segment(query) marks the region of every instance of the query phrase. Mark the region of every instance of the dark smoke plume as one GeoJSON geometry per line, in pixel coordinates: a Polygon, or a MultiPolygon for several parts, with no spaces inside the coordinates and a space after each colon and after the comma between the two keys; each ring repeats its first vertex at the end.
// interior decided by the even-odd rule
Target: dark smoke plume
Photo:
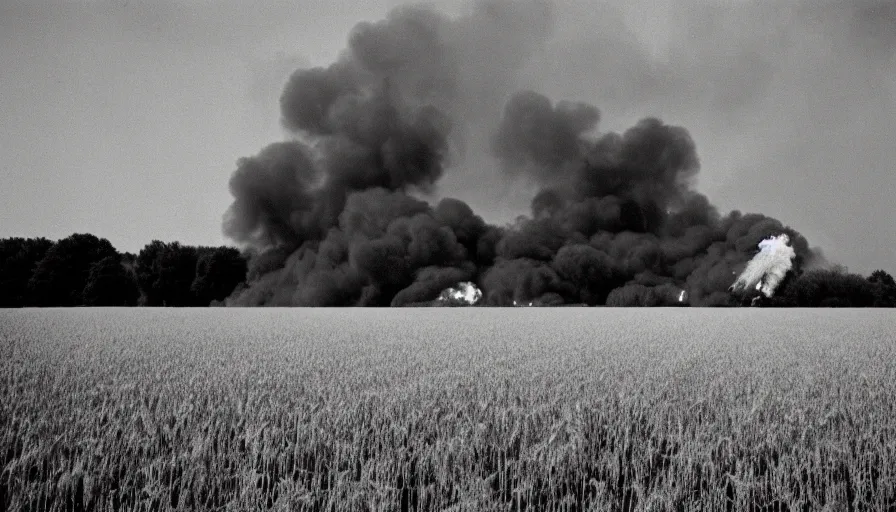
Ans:
{"type": "Polygon", "coordinates": [[[393,306],[428,302],[459,281],[472,281],[482,289],[486,305],[585,303],[589,305],[679,305],[685,294],[690,305],[724,305],[733,302],[728,289],[765,238],[786,232],[796,253],[795,270],[814,257],[804,236],[764,215],[735,212],[724,216],[692,187],[700,166],[693,140],[685,129],[648,117],[622,133],[601,133],[598,108],[579,102],[555,102],[534,91],[520,91],[503,98],[513,72],[550,32],[550,5],[537,2],[478,2],[470,15],[451,19],[425,7],[398,7],[382,22],[357,24],[340,59],[328,67],[297,70],[289,80],[281,98],[282,124],[296,135],[294,140],[271,145],[253,157],[241,159],[229,185],[235,200],[225,216],[224,232],[252,253],[248,284],[228,300],[231,305],[393,306]],[[429,195],[468,142],[468,127],[488,125],[496,172],[510,179],[526,179],[539,187],[529,214],[504,227],[489,225],[459,199],[443,199],[433,206],[419,197],[429,195]],[[504,109],[489,120],[490,102],[506,99],[504,109]]]}

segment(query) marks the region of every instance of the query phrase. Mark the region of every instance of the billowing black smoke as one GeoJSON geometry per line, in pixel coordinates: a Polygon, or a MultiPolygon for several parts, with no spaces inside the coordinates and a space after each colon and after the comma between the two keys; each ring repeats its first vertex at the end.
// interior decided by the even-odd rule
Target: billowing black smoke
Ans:
{"type": "Polygon", "coordinates": [[[547,34],[551,24],[548,4],[533,2],[479,2],[471,14],[453,19],[423,7],[397,8],[383,22],[359,24],[350,35],[347,50],[330,67],[299,70],[289,79],[281,98],[282,123],[296,139],[267,146],[257,156],[241,159],[229,185],[235,200],[225,216],[224,232],[252,253],[248,285],[229,299],[232,305],[384,306],[426,302],[460,281],[472,281],[483,290],[486,305],[539,304],[679,305],[685,290],[690,305],[725,305],[732,301],[728,288],[764,238],[786,232],[797,254],[794,266],[798,269],[814,255],[803,236],[770,217],[736,212],[723,216],[692,185],[700,167],[694,143],[686,130],[649,117],[623,133],[601,133],[599,109],[583,103],[555,102],[534,91],[501,95],[514,70],[547,34]],[[481,171],[532,182],[541,188],[532,201],[531,214],[504,228],[488,224],[460,199],[443,199],[433,206],[424,200],[462,152],[470,127],[486,126],[496,166],[481,171]],[[505,107],[490,118],[488,101],[503,99],[505,107]],[[488,69],[498,69],[490,81],[481,77],[488,69]]]}

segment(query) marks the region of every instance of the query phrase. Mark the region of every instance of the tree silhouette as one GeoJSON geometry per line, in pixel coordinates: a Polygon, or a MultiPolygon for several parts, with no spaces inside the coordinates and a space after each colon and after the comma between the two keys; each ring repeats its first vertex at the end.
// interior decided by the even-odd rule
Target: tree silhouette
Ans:
{"type": "Polygon", "coordinates": [[[191,291],[195,298],[197,305],[207,306],[213,301],[221,301],[231,294],[237,285],[245,280],[247,271],[247,262],[236,249],[228,247],[220,247],[201,251],[197,262],[195,278],[191,286],[191,291]]]}
{"type": "Polygon", "coordinates": [[[847,273],[841,269],[835,268],[820,270],[810,270],[794,278],[787,286],[783,293],[780,303],[800,307],[871,307],[875,302],[874,285],[860,275],[847,273]]]}
{"type": "Polygon", "coordinates": [[[37,265],[45,256],[48,250],[53,246],[53,242],[44,238],[26,238],[14,238],[0,239],[0,307],[22,307],[30,304],[28,284],[35,271],[37,265]]]}
{"type": "Polygon", "coordinates": [[[196,247],[184,246],[177,242],[165,243],[156,240],[145,246],[137,257],[136,271],[139,285],[144,297],[144,305],[178,307],[197,305],[191,289],[195,276],[198,256],[196,247]]]}
{"type": "Polygon", "coordinates": [[[148,306],[209,306],[212,301],[220,301],[229,296],[237,285],[246,279],[247,266],[246,261],[236,249],[228,247],[198,247],[181,245],[177,242],[167,243],[155,240],[143,248],[137,256],[134,267],[142,296],[141,304],[148,306]]]}
{"type": "Polygon", "coordinates": [[[883,270],[876,270],[868,277],[868,281],[874,285],[874,294],[875,296],[874,307],[896,307],[896,280],[889,274],[883,270]]]}
{"type": "Polygon", "coordinates": [[[84,304],[91,306],[136,306],[139,295],[138,287],[134,275],[125,268],[120,257],[109,256],[93,264],[88,277],[88,282],[84,290],[84,304]]]}
{"type": "Polygon", "coordinates": [[[162,305],[162,299],[160,290],[157,283],[160,274],[161,258],[168,245],[158,240],[153,240],[142,249],[137,256],[134,265],[134,269],[141,294],[140,304],[147,306],[158,306],[162,305]]]}
{"type": "Polygon", "coordinates": [[[74,234],[64,239],[60,240],[47,251],[44,257],[38,264],[29,282],[29,287],[33,304],[39,306],[71,307],[84,304],[83,292],[87,282],[92,265],[106,257],[118,257],[118,253],[109,241],[90,234],[74,234]]]}

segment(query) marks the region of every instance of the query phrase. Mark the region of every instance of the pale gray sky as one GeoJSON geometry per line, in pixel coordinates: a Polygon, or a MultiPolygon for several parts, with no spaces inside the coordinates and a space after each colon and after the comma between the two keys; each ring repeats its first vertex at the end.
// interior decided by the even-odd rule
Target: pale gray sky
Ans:
{"type": "MultiPolygon", "coordinates": [[[[39,0],[0,3],[0,236],[64,237],[74,232],[90,232],[109,239],[119,250],[137,251],[153,238],[195,244],[224,244],[220,220],[231,199],[226,185],[238,157],[253,155],[267,143],[282,139],[278,108],[279,91],[291,71],[306,64],[324,65],[336,57],[356,21],[380,19],[396,0],[301,0],[248,3],[234,0],[86,1],[39,0]]],[[[687,127],[695,140],[703,163],[698,188],[723,210],[760,211],[796,228],[831,259],[863,273],[881,267],[896,272],[896,8],[888,1],[829,2],[659,1],[590,3],[557,0],[557,29],[553,38],[524,69],[517,84],[560,99],[587,100],[602,110],[604,128],[621,130],[647,114],[687,127]]],[[[494,190],[449,171],[440,193],[467,199],[485,218],[500,222],[527,208],[528,197],[521,191],[494,190]]],[[[460,0],[435,2],[453,13],[463,8],[460,0]]],[[[492,185],[487,168],[480,181],[492,185]]]]}

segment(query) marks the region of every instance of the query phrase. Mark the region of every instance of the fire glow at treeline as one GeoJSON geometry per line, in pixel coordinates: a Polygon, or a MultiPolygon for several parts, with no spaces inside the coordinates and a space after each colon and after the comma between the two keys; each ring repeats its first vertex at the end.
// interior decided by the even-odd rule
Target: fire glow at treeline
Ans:
{"type": "Polygon", "coordinates": [[[555,101],[529,89],[504,94],[505,75],[525,60],[550,30],[551,10],[547,3],[530,1],[514,3],[481,2],[468,14],[453,18],[424,7],[400,7],[379,22],[358,24],[349,35],[347,49],[330,66],[296,70],[280,96],[282,123],[295,136],[241,160],[229,183],[234,200],[225,216],[224,232],[250,254],[248,280],[226,302],[238,306],[396,306],[433,303],[451,287],[468,280],[481,290],[483,305],[731,305],[754,290],[768,298],[792,276],[824,262],[798,231],[762,214],[721,213],[693,186],[700,167],[694,143],[686,129],[647,117],[622,133],[601,132],[599,109],[583,102],[555,101]],[[524,178],[539,187],[527,215],[508,226],[489,225],[461,199],[426,200],[476,134],[486,136],[493,166],[479,170],[513,179],[524,178]],[[766,238],[786,249],[783,261],[777,251],[756,251],[766,238]],[[486,101],[504,101],[498,116],[488,119],[486,101]]]}

